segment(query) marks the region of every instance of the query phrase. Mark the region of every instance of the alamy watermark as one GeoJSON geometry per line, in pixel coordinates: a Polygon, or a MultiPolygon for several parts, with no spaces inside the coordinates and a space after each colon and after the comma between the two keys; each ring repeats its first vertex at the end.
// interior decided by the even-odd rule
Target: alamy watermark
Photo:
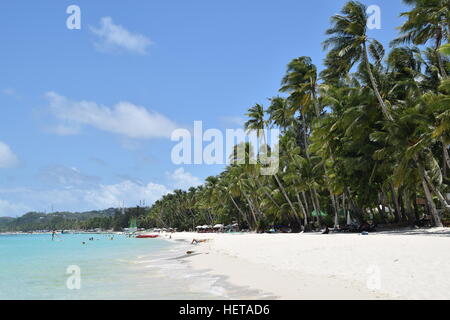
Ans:
{"type": "MultiPolygon", "coordinates": [[[[67,7],[66,12],[69,16],[66,21],[66,25],[69,30],[81,30],[81,8],[77,5],[71,5],[67,7]]],[[[367,7],[366,12],[368,16],[367,25],[368,29],[372,30],[377,29],[377,30],[381,29],[381,8],[377,5],[371,5],[367,7]]]]}
{"type": "Polygon", "coordinates": [[[367,28],[370,30],[375,30],[373,29],[380,30],[381,28],[381,8],[377,5],[372,5],[367,8],[366,12],[368,16],[367,24],[367,28]]]}
{"type": "Polygon", "coordinates": [[[66,283],[66,285],[67,289],[72,290],[80,290],[81,288],[81,269],[79,266],[75,265],[70,265],[66,270],[66,274],[67,274],[71,275],[67,278],[66,283]]]}
{"type": "Polygon", "coordinates": [[[381,290],[381,270],[379,266],[373,265],[368,268],[366,272],[368,276],[366,284],[368,289],[372,291],[377,291],[381,290]]]}
{"type": "Polygon", "coordinates": [[[66,21],[66,25],[69,30],[80,30],[81,28],[81,10],[79,6],[75,5],[71,5],[67,7],[66,12],[69,16],[66,21]]]}
{"type": "Polygon", "coordinates": [[[261,175],[273,175],[278,171],[279,165],[279,150],[278,145],[280,134],[280,129],[275,129],[253,130],[247,131],[243,129],[226,129],[224,132],[218,129],[212,129],[204,130],[202,121],[194,121],[193,133],[186,129],[177,129],[173,131],[171,138],[173,142],[179,142],[172,148],[171,157],[173,164],[178,165],[204,165],[218,165],[235,164],[242,165],[247,164],[254,165],[259,164],[261,167],[261,175]]]}

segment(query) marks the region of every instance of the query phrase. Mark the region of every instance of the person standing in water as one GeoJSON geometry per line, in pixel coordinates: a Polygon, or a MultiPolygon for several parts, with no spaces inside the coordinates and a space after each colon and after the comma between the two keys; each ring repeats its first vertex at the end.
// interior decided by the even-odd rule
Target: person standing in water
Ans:
{"type": "Polygon", "coordinates": [[[52,241],[54,241],[55,234],[56,234],[54,230],[52,233],[52,241]]]}

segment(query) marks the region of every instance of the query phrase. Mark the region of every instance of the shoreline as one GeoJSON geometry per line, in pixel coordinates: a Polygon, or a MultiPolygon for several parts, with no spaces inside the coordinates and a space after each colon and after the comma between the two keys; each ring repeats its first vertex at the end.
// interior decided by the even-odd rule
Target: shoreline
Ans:
{"type": "Polygon", "coordinates": [[[367,236],[355,234],[334,234],[328,235],[314,234],[218,234],[174,233],[171,240],[162,235],[161,239],[172,241],[183,241],[189,244],[194,239],[210,241],[187,247],[195,253],[184,258],[192,269],[210,276],[220,277],[226,282],[234,286],[258,291],[281,300],[311,300],[315,299],[330,300],[352,299],[359,300],[418,299],[450,299],[450,268],[446,267],[450,264],[450,229],[416,230],[374,233],[367,236]]]}
{"type": "Polygon", "coordinates": [[[196,251],[192,256],[185,252],[192,250],[191,241],[186,237],[177,239],[173,238],[174,234],[164,233],[160,235],[159,239],[174,244],[170,253],[165,253],[163,260],[159,263],[154,263],[150,266],[157,269],[165,275],[171,277],[186,278],[190,279],[189,289],[194,294],[207,294],[211,296],[213,300],[217,299],[226,300],[249,300],[247,301],[274,299],[278,298],[271,293],[255,288],[237,283],[233,283],[228,280],[226,275],[217,273],[210,272],[201,267],[199,268],[192,266],[191,259],[202,253],[196,251]],[[172,234],[172,240],[168,237],[172,234]],[[170,262],[169,268],[167,263],[170,262]]]}

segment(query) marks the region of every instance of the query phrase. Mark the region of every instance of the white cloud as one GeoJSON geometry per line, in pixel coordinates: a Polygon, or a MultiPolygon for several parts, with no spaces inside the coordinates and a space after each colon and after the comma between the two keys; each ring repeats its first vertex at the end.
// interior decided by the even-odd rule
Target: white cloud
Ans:
{"type": "Polygon", "coordinates": [[[48,92],[46,96],[49,102],[50,109],[56,117],[63,121],[70,123],[72,128],[83,125],[91,126],[97,129],[121,135],[130,138],[148,139],[155,138],[170,138],[171,134],[177,127],[175,123],[163,115],[140,106],[127,102],[120,102],[112,107],[103,106],[94,102],[84,101],[72,101],[54,92],[48,92]]]}
{"type": "Polygon", "coordinates": [[[30,211],[48,212],[52,206],[55,211],[68,211],[79,212],[93,210],[100,210],[112,207],[118,207],[124,200],[125,206],[129,207],[137,205],[141,200],[145,200],[146,205],[151,205],[157,200],[171,191],[163,185],[152,183],[144,184],[128,180],[124,180],[116,184],[103,184],[93,185],[86,188],[77,186],[73,187],[62,187],[57,189],[41,190],[36,190],[29,188],[21,188],[4,190],[0,190],[0,194],[8,197],[8,201],[0,200],[0,215],[14,216],[23,214],[30,211]],[[11,205],[12,202],[22,204],[20,205],[11,205]]]}
{"type": "Polygon", "coordinates": [[[5,200],[0,199],[0,217],[12,217],[24,214],[30,210],[27,206],[20,204],[13,204],[5,200]]]}
{"type": "Polygon", "coordinates": [[[8,145],[0,141],[0,168],[10,168],[16,166],[18,163],[18,159],[17,157],[12,151],[8,145]]]}
{"type": "Polygon", "coordinates": [[[173,187],[176,189],[188,190],[190,187],[194,187],[198,186],[202,184],[200,178],[194,176],[190,173],[185,171],[184,168],[178,168],[180,169],[176,169],[173,173],[167,173],[167,174],[169,178],[172,182],[173,187]]]}
{"type": "Polygon", "coordinates": [[[125,205],[132,206],[138,204],[141,200],[145,200],[146,204],[149,205],[153,203],[164,195],[170,192],[165,186],[153,183],[141,184],[127,180],[120,183],[111,185],[101,185],[98,189],[85,192],[84,199],[87,203],[91,203],[99,208],[105,208],[113,206],[116,206],[123,201],[125,201],[125,205]]]}
{"type": "Polygon", "coordinates": [[[80,129],[79,126],[73,125],[68,125],[58,124],[58,125],[51,127],[49,127],[47,131],[58,135],[65,136],[76,135],[80,133],[80,129]]]}
{"type": "Polygon", "coordinates": [[[15,90],[11,88],[6,88],[2,90],[2,93],[9,96],[15,96],[17,95],[15,90]]]}
{"type": "Polygon", "coordinates": [[[100,21],[100,27],[98,28],[91,27],[91,32],[99,38],[98,42],[96,44],[97,49],[104,52],[108,52],[120,50],[124,50],[129,52],[143,55],[147,53],[148,47],[153,43],[150,39],[143,35],[130,32],[122,26],[114,24],[114,23],[111,17],[103,17],[100,21]]]}

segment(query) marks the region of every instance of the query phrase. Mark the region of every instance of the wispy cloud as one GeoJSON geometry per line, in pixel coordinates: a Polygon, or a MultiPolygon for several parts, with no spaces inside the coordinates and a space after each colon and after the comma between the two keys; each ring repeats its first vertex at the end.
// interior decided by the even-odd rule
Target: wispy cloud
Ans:
{"type": "Polygon", "coordinates": [[[167,173],[167,174],[169,178],[172,183],[172,186],[176,189],[188,190],[191,187],[196,187],[202,184],[201,179],[184,170],[184,168],[179,168],[174,171],[175,172],[167,173]]]}
{"type": "Polygon", "coordinates": [[[125,175],[121,176],[119,182],[110,184],[100,183],[98,178],[89,175],[77,169],[57,165],[44,168],[41,172],[40,177],[45,179],[51,185],[46,189],[37,189],[25,187],[9,188],[0,188],[0,216],[17,216],[32,211],[42,212],[49,211],[52,206],[55,211],[79,211],[98,210],[113,207],[117,207],[124,201],[126,207],[135,206],[143,199],[147,205],[151,205],[157,200],[176,189],[186,190],[191,187],[199,186],[202,180],[181,168],[166,173],[169,181],[168,185],[151,182],[144,182],[125,175]]]}
{"type": "Polygon", "coordinates": [[[10,168],[15,167],[18,163],[19,162],[17,157],[13,152],[9,146],[3,142],[0,141],[0,168],[10,168]]]}
{"type": "MultiPolygon", "coordinates": [[[[94,102],[84,101],[72,101],[65,97],[54,92],[50,92],[46,94],[51,112],[60,120],[70,124],[68,128],[76,128],[76,126],[90,126],[100,130],[117,134],[127,138],[140,139],[165,138],[170,138],[171,134],[177,127],[175,123],[163,115],[140,106],[135,105],[129,102],[120,102],[112,107],[103,106],[94,102]]],[[[55,133],[64,134],[65,131],[59,132],[54,130],[55,133]]]]}
{"type": "Polygon", "coordinates": [[[4,217],[9,216],[7,217],[12,217],[23,214],[30,210],[30,208],[24,205],[20,204],[15,204],[11,203],[8,201],[0,199],[0,217],[4,217]]]}
{"type": "Polygon", "coordinates": [[[111,17],[103,17],[100,21],[100,25],[98,28],[90,27],[91,32],[98,38],[97,42],[95,44],[97,49],[103,52],[109,52],[126,51],[132,53],[143,55],[147,54],[148,49],[152,42],[148,37],[140,34],[130,32],[122,26],[114,23],[111,17]]]}
{"type": "Polygon", "coordinates": [[[58,135],[65,136],[77,135],[80,133],[80,129],[79,125],[72,124],[72,125],[59,124],[55,126],[51,126],[47,127],[46,131],[50,132],[48,133],[53,133],[58,135]]]}
{"type": "Polygon", "coordinates": [[[22,215],[30,211],[48,212],[52,206],[55,211],[72,211],[77,212],[93,210],[99,210],[113,207],[117,207],[124,201],[128,207],[137,205],[141,200],[145,200],[146,204],[150,205],[163,196],[171,191],[166,186],[150,182],[145,184],[136,181],[124,180],[114,184],[98,184],[85,187],[78,186],[53,188],[45,190],[41,189],[23,188],[0,190],[0,216],[15,216],[22,215]],[[8,200],[1,200],[2,196],[8,197],[8,200]]]}
{"type": "Polygon", "coordinates": [[[52,165],[44,168],[40,171],[38,175],[39,179],[46,183],[51,185],[72,186],[83,186],[97,184],[100,180],[100,178],[95,176],[89,175],[83,173],[78,169],[74,167],[68,167],[60,165],[52,165]]]}
{"type": "Polygon", "coordinates": [[[16,91],[15,89],[11,88],[6,88],[2,90],[1,89],[1,93],[8,96],[18,99],[22,98],[21,97],[16,91]]]}

